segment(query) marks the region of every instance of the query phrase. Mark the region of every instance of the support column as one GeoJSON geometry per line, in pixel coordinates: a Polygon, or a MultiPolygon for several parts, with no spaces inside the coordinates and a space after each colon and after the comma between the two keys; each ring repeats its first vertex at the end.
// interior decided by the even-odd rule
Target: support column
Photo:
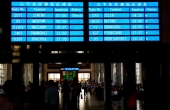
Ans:
{"type": "Polygon", "coordinates": [[[96,81],[94,82],[97,82],[97,78],[98,70],[98,66],[97,68],[98,64],[96,62],[95,65],[95,70],[94,79],[92,79],[96,81]]]}
{"type": "Polygon", "coordinates": [[[12,78],[11,74],[11,70],[12,68],[10,63],[7,63],[7,80],[11,80],[12,78]]]}
{"type": "Polygon", "coordinates": [[[144,90],[145,94],[144,98],[144,102],[146,110],[162,109],[161,104],[162,100],[160,100],[161,94],[161,89],[160,74],[160,63],[158,62],[153,62],[153,59],[152,61],[146,62],[145,61],[146,73],[146,82],[144,86],[144,90]]]}
{"type": "Polygon", "coordinates": [[[92,71],[93,69],[90,79],[94,80],[95,78],[95,70],[96,72],[95,67],[96,63],[93,63],[92,66],[93,67],[92,71]]]}
{"type": "Polygon", "coordinates": [[[170,78],[169,73],[169,63],[168,62],[164,62],[163,64],[162,62],[162,87],[163,91],[162,95],[163,93],[162,99],[161,99],[163,103],[162,104],[162,109],[166,109],[169,110],[170,108],[169,104],[170,100],[169,102],[170,98],[170,93],[169,95],[170,91],[169,93],[170,89],[170,81],[169,76],[170,78]]]}
{"type": "Polygon", "coordinates": [[[116,63],[116,83],[119,85],[121,85],[121,63],[116,63]]]}
{"type": "Polygon", "coordinates": [[[97,66],[98,71],[97,80],[97,82],[99,82],[100,74],[100,63],[98,63],[98,68],[97,66]]]}
{"type": "MultiPolygon", "coordinates": [[[[48,80],[47,81],[47,76],[46,73],[47,75],[46,69],[47,71],[47,66],[45,65],[48,65],[43,63],[42,65],[42,69],[43,79],[46,83],[48,80]]],[[[92,73],[93,75],[93,72],[92,73]]]]}
{"type": "Polygon", "coordinates": [[[98,70],[99,70],[98,81],[99,82],[101,83],[101,63],[99,63],[98,70]]]}
{"type": "Polygon", "coordinates": [[[124,70],[125,68],[124,73],[125,71],[124,76],[124,83],[123,81],[124,87],[123,87],[124,89],[124,110],[135,110],[137,109],[136,104],[136,82],[135,67],[135,62],[131,62],[133,61],[129,62],[126,62],[124,65],[124,70]]]}
{"type": "Polygon", "coordinates": [[[35,63],[34,61],[33,66],[33,82],[36,87],[40,86],[39,85],[39,63],[35,63]]]}
{"type": "Polygon", "coordinates": [[[4,83],[7,79],[7,64],[3,64],[4,66],[4,83]]]}
{"type": "Polygon", "coordinates": [[[101,71],[100,75],[101,77],[100,78],[101,82],[103,85],[103,96],[104,102],[106,105],[106,83],[104,79],[105,77],[105,71],[104,64],[102,63],[100,63],[100,73],[101,71]]]}
{"type": "Polygon", "coordinates": [[[100,63],[100,78],[101,82],[104,82],[104,68],[103,63],[100,63]]]}
{"type": "Polygon", "coordinates": [[[39,66],[39,76],[40,74],[39,79],[39,85],[41,85],[42,77],[42,63],[40,63],[39,66]]]}
{"type": "Polygon", "coordinates": [[[33,47],[32,45],[33,51],[32,51],[34,55],[34,58],[35,58],[37,59],[35,60],[34,60],[33,65],[33,82],[36,87],[40,86],[39,85],[39,60],[37,58],[39,58],[39,45],[34,45],[33,47]]]}
{"type": "Polygon", "coordinates": [[[105,62],[104,65],[104,93],[105,101],[106,109],[109,110],[113,110],[110,108],[112,108],[111,93],[111,62],[105,62]]]}
{"type": "Polygon", "coordinates": [[[24,72],[25,84],[26,85],[27,85],[29,81],[27,80],[29,80],[28,77],[28,66],[27,65],[29,64],[24,64],[24,68],[25,68],[24,72]]]}
{"type": "Polygon", "coordinates": [[[120,65],[121,63],[121,85],[123,85],[123,81],[124,73],[123,67],[123,63],[121,61],[120,65]]]}
{"type": "Polygon", "coordinates": [[[111,79],[114,83],[114,77],[113,79],[114,75],[114,63],[111,63],[111,79]]]}
{"type": "Polygon", "coordinates": [[[140,71],[139,69],[140,73],[140,81],[143,86],[143,79],[142,75],[143,77],[142,72],[142,63],[139,63],[139,67],[140,71]]]}
{"type": "Polygon", "coordinates": [[[32,64],[27,64],[28,70],[29,82],[30,80],[32,84],[33,82],[33,69],[32,64]]]}
{"type": "Polygon", "coordinates": [[[12,63],[12,81],[16,84],[21,83],[21,82],[23,79],[23,73],[22,75],[23,71],[23,64],[21,63],[12,63]]]}
{"type": "Polygon", "coordinates": [[[146,80],[146,67],[145,63],[142,62],[141,64],[142,68],[142,80],[143,84],[142,84],[145,90],[146,80]]]}

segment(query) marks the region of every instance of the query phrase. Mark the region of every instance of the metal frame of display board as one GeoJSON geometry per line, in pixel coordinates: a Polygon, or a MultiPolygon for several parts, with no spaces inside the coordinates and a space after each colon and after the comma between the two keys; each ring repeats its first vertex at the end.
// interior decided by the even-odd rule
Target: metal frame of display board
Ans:
{"type": "Polygon", "coordinates": [[[145,61],[149,61],[147,60],[153,59],[156,61],[170,61],[169,54],[170,54],[169,51],[170,45],[169,44],[165,44],[161,45],[154,45],[156,46],[150,45],[145,45],[142,47],[141,45],[140,47],[132,45],[128,47],[129,49],[128,51],[126,47],[119,48],[117,47],[111,49],[108,47],[109,49],[107,50],[100,49],[98,50],[89,50],[90,53],[87,52],[82,54],[70,53],[62,54],[51,54],[50,51],[46,51],[46,49],[43,53],[43,49],[41,50],[40,49],[34,50],[28,50],[24,49],[25,46],[20,48],[22,49],[19,51],[21,55],[18,57],[19,56],[13,57],[12,54],[12,50],[8,51],[2,51],[1,49],[0,56],[0,63],[12,63],[12,59],[20,59],[20,62],[23,63],[31,63],[36,62],[43,63],[47,63],[66,62],[70,63],[77,62],[99,62],[108,61],[121,62],[126,61],[126,59],[128,59],[126,52],[130,53],[130,56],[133,56],[133,59],[138,62],[145,61]],[[41,51],[42,52],[40,54],[39,51],[41,51]]]}

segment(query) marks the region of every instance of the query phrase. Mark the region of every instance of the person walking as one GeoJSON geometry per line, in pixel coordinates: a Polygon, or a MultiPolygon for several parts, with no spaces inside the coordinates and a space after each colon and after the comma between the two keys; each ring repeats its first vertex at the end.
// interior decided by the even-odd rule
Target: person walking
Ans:
{"type": "Polygon", "coordinates": [[[77,77],[74,77],[72,84],[72,96],[71,100],[72,110],[77,110],[77,99],[79,90],[78,79],[77,77]]]}
{"type": "Polygon", "coordinates": [[[71,90],[67,82],[65,81],[63,85],[63,88],[61,92],[63,97],[63,110],[68,110],[68,109],[70,105],[70,94],[71,90]]]}
{"type": "Polygon", "coordinates": [[[54,88],[54,81],[52,80],[50,80],[48,86],[50,87],[46,90],[45,94],[45,98],[46,108],[48,110],[58,110],[58,90],[57,90],[55,86],[54,88]]]}
{"type": "Polygon", "coordinates": [[[84,91],[84,97],[87,96],[87,86],[86,81],[83,87],[84,91]]]}

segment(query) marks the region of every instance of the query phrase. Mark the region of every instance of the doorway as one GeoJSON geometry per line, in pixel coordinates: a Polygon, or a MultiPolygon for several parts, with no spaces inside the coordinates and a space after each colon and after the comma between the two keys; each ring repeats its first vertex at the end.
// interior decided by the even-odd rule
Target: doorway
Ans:
{"type": "Polygon", "coordinates": [[[55,82],[59,82],[60,80],[60,73],[48,73],[48,81],[51,80],[53,80],[55,82]]]}
{"type": "Polygon", "coordinates": [[[90,77],[90,73],[78,73],[78,78],[79,82],[83,83],[87,82],[88,79],[89,81],[90,77]]]}

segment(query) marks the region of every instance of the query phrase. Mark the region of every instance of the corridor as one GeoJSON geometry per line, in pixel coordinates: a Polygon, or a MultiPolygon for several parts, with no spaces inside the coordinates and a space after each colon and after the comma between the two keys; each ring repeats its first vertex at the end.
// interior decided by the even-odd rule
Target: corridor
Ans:
{"type": "MultiPolygon", "coordinates": [[[[88,94],[85,98],[83,94],[83,99],[79,98],[81,99],[79,99],[80,101],[78,106],[79,110],[106,110],[104,105],[104,101],[103,100],[99,100],[97,99],[95,94],[92,94],[88,93],[88,94]]],[[[112,110],[124,110],[123,105],[123,100],[116,100],[112,101],[112,110]]],[[[137,110],[144,110],[143,106],[144,102],[142,101],[137,100],[137,110]]],[[[61,91],[60,93],[59,97],[60,95],[59,106],[59,110],[62,110],[62,104],[61,91]]],[[[29,104],[25,104],[25,110],[31,110],[28,108],[29,104]]],[[[83,93],[84,93],[83,89],[82,92],[83,93]]]]}

